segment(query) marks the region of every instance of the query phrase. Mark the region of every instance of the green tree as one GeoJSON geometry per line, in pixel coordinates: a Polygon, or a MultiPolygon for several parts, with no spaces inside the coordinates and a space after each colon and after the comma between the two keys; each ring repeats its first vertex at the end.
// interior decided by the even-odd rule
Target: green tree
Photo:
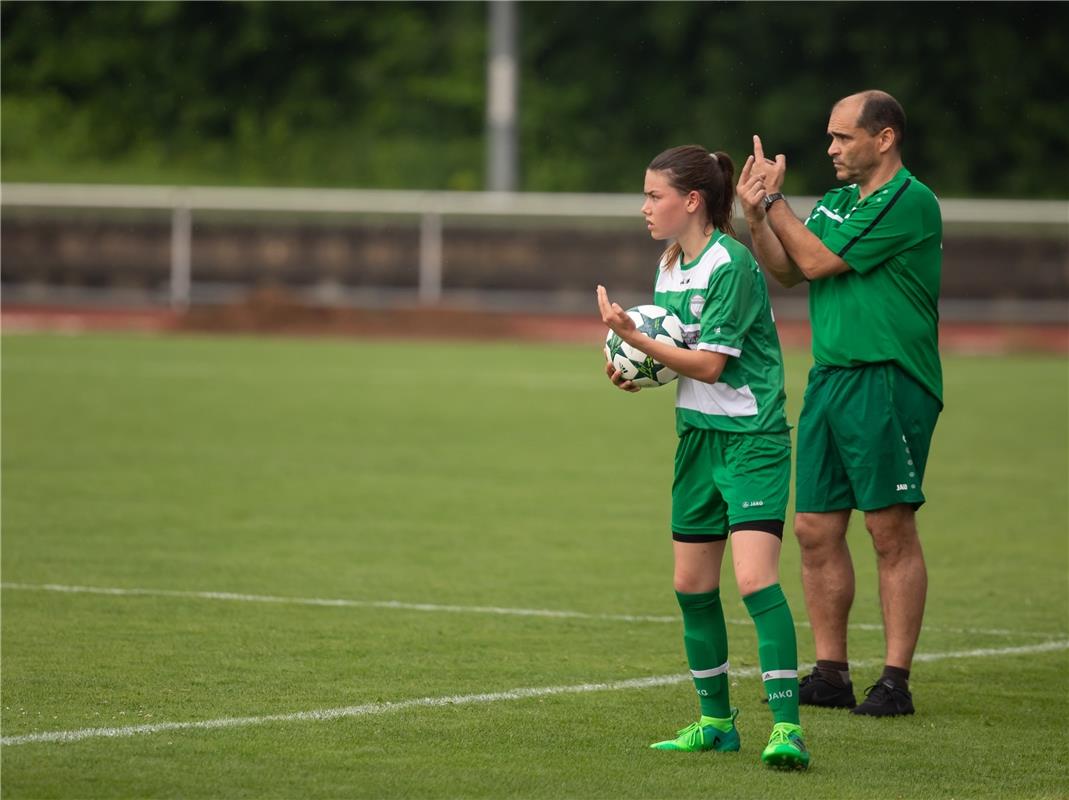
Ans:
{"type": "MultiPolygon", "coordinates": [[[[790,161],[788,190],[816,194],[834,183],[824,147],[827,114],[835,99],[862,88],[883,88],[900,98],[910,120],[905,162],[942,196],[1066,197],[1069,168],[1069,60],[1063,57],[1061,40],[1069,22],[1066,3],[863,3],[532,2],[519,4],[521,185],[526,190],[638,192],[645,163],[667,146],[693,141],[728,151],[739,165],[755,132],[790,161]]],[[[83,180],[476,189],[483,185],[487,5],[476,2],[143,2],[3,2],[0,6],[0,154],[4,180],[83,180]]]]}

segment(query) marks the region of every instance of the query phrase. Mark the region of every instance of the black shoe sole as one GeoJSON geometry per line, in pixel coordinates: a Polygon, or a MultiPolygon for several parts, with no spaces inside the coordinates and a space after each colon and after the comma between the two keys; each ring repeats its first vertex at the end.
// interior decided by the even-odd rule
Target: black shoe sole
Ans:
{"type": "Polygon", "coordinates": [[[907,716],[915,714],[915,710],[911,708],[907,710],[899,710],[889,711],[885,710],[881,707],[866,709],[863,705],[857,707],[850,712],[854,715],[876,717],[886,717],[907,716]]]}
{"type": "Polygon", "coordinates": [[[809,700],[804,700],[799,698],[799,706],[817,707],[840,710],[851,710],[857,707],[856,699],[848,703],[836,702],[820,702],[809,700]]]}

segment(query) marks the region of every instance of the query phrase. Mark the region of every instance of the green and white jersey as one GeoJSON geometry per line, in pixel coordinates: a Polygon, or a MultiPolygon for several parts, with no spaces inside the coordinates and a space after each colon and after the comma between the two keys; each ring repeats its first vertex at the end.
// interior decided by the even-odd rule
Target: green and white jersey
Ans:
{"type": "Polygon", "coordinates": [[[941,212],[935,195],[903,166],[889,182],[861,201],[856,183],[826,193],[804,224],[852,268],[848,271],[812,281],[808,291],[815,363],[844,368],[887,361],[898,365],[942,402],[942,376],[938,345],[938,298],[941,272],[942,234],[941,212]]]}
{"type": "Polygon", "coordinates": [[[684,336],[689,347],[731,355],[717,383],[709,384],[679,375],[676,405],[677,433],[696,428],[740,432],[782,432],[788,429],[784,408],[785,397],[782,355],[765,282],[756,261],[746,247],[726,234],[715,233],[702,253],[691,263],[682,263],[682,255],[671,267],[658,269],[653,301],[677,315],[683,324],[684,336]]]}

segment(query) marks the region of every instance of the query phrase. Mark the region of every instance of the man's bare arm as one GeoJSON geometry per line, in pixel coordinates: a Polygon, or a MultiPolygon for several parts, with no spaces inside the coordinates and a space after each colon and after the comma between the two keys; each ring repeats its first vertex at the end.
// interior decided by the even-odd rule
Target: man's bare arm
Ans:
{"type": "MultiPolygon", "coordinates": [[[[795,215],[786,200],[782,195],[763,211],[766,223],[790,260],[806,280],[815,280],[844,272],[850,269],[849,265],[826,247],[795,215]]],[[[760,137],[755,135],[753,161],[757,168],[751,171],[763,182],[764,197],[780,193],[786,169],[786,157],[780,153],[772,160],[765,158],[760,137]]]]}
{"type": "Polygon", "coordinates": [[[806,280],[815,280],[844,272],[850,269],[849,265],[833,252],[797,218],[787,203],[785,198],[774,203],[766,212],[766,223],[774,237],[780,244],[797,269],[806,280]]]}
{"type": "Polygon", "coordinates": [[[742,169],[736,189],[751,235],[754,253],[758,262],[777,282],[786,287],[794,286],[805,278],[790,258],[767,221],[763,202],[766,195],[763,176],[753,169],[755,162],[754,156],[749,156],[742,169]]]}

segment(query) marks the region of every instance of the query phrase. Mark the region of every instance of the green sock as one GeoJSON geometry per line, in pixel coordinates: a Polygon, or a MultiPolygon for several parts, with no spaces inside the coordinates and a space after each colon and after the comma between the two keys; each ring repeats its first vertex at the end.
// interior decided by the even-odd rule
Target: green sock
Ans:
{"type": "Polygon", "coordinates": [[[800,723],[798,701],[797,646],[792,615],[780,585],[776,583],[742,598],[756,627],[762,676],[774,722],[800,723]]]}
{"type": "Polygon", "coordinates": [[[728,675],[728,647],[726,626],[718,588],[708,593],[690,594],[676,593],[682,612],[684,627],[684,642],[688,662],[699,698],[702,715],[721,719],[730,718],[728,675]]]}

